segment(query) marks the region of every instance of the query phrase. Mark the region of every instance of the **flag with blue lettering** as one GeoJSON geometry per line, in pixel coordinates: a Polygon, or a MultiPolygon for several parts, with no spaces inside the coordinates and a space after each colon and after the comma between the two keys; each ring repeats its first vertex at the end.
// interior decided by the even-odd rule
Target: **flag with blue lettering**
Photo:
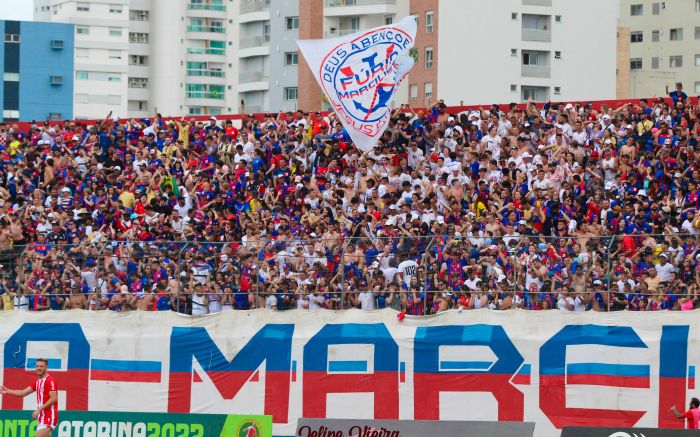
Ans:
{"type": "Polygon", "coordinates": [[[409,53],[414,44],[417,27],[415,17],[409,16],[395,24],[383,26],[341,37],[318,40],[305,40],[296,42],[325,95],[356,146],[363,151],[370,151],[387,126],[391,112],[389,104],[399,85],[414,63],[409,53]]]}

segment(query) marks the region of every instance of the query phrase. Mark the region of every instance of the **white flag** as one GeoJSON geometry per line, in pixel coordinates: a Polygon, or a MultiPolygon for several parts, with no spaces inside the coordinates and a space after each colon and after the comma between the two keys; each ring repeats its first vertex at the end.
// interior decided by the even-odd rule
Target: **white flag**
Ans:
{"type": "Polygon", "coordinates": [[[409,53],[414,44],[417,27],[415,17],[409,16],[395,24],[384,26],[337,38],[297,41],[299,47],[322,89],[356,146],[363,151],[370,151],[386,128],[391,112],[388,104],[405,75],[409,72],[414,62],[409,53]]]}

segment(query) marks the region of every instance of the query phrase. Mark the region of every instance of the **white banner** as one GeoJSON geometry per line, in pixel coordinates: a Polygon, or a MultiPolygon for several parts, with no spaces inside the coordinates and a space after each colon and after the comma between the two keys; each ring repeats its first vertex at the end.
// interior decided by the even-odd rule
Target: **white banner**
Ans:
{"type": "Polygon", "coordinates": [[[297,41],[299,48],[322,89],[356,146],[364,151],[370,151],[386,128],[391,112],[388,104],[402,80],[414,64],[409,52],[414,44],[417,25],[415,17],[409,16],[395,24],[384,26],[336,38],[297,41]]]}
{"type": "MultiPolygon", "coordinates": [[[[4,364],[0,383],[11,388],[24,388],[34,380],[32,370],[37,357],[49,358],[50,372],[58,382],[60,410],[241,414],[272,414],[275,435],[293,435],[298,417],[370,419],[491,420],[536,422],[535,436],[554,437],[564,425],[639,427],[678,427],[684,425],[667,410],[674,404],[681,410],[696,393],[695,370],[700,360],[699,320],[697,312],[609,313],[564,314],[556,311],[529,312],[525,311],[492,312],[488,310],[448,312],[436,316],[400,321],[390,309],[376,312],[347,311],[231,312],[198,318],[168,312],[140,313],[85,312],[80,310],[37,313],[13,311],[0,313],[0,362],[4,364]]],[[[23,399],[3,396],[2,410],[35,409],[33,395],[23,399]]]]}

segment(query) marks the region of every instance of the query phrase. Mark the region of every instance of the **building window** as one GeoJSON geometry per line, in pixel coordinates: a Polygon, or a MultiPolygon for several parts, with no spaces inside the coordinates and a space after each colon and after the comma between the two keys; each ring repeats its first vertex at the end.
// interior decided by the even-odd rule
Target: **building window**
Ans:
{"type": "Polygon", "coordinates": [[[631,58],[630,61],[630,69],[633,70],[641,70],[642,68],[642,59],[640,58],[631,58]]]}
{"type": "Polygon", "coordinates": [[[147,109],[147,103],[146,101],[138,100],[128,100],[127,105],[128,110],[131,111],[146,111],[147,109]]]}
{"type": "Polygon", "coordinates": [[[630,32],[631,38],[631,43],[639,43],[643,42],[643,32],[641,31],[630,32]]]}
{"type": "Polygon", "coordinates": [[[700,94],[700,82],[695,82],[694,85],[695,94],[700,94]]]}
{"type": "Polygon", "coordinates": [[[189,110],[189,115],[199,115],[203,114],[203,111],[201,107],[190,107],[189,110]]]}
{"type": "Polygon", "coordinates": [[[54,86],[62,85],[63,83],[63,76],[57,75],[52,75],[54,76],[50,76],[50,84],[54,86]]]}
{"type": "Polygon", "coordinates": [[[109,50],[109,59],[113,59],[118,60],[122,59],[122,51],[118,50],[109,50]]]}
{"type": "Polygon", "coordinates": [[[393,15],[386,15],[384,21],[385,21],[385,25],[389,25],[393,24],[393,15]]]}
{"type": "Polygon", "coordinates": [[[270,23],[269,21],[265,21],[264,23],[263,21],[263,33],[262,38],[263,36],[263,42],[269,42],[270,40],[270,36],[271,28],[270,23]]]}
{"type": "Polygon", "coordinates": [[[89,57],[89,49],[85,48],[75,48],[75,56],[78,58],[84,58],[89,57]]]}
{"type": "Polygon", "coordinates": [[[122,35],[122,29],[120,28],[109,27],[109,36],[114,37],[121,37],[122,35]]]}
{"type": "Polygon", "coordinates": [[[53,112],[48,115],[51,120],[59,120],[63,119],[62,113],[57,113],[53,112]]]}
{"type": "Polygon", "coordinates": [[[562,19],[562,16],[560,15],[555,15],[555,22],[560,23],[562,19]]]}
{"type": "Polygon", "coordinates": [[[652,15],[659,15],[660,13],[660,3],[656,2],[657,3],[652,3],[652,15]]]}
{"type": "Polygon", "coordinates": [[[679,41],[683,40],[683,29],[681,28],[673,28],[675,29],[670,29],[670,40],[673,41],[679,41]]]}
{"type": "Polygon", "coordinates": [[[517,84],[511,84],[510,87],[510,91],[513,92],[517,92],[517,84]]]}
{"type": "Polygon", "coordinates": [[[643,15],[643,4],[633,4],[631,5],[630,6],[630,15],[633,16],[639,16],[643,15]]]}
{"type": "Polygon", "coordinates": [[[20,38],[19,34],[7,34],[6,32],[4,40],[5,43],[18,43],[20,42],[20,38]]]}
{"type": "MultiPolygon", "coordinates": [[[[123,10],[121,5],[115,4],[110,4],[109,7],[109,12],[113,14],[121,14],[123,10]]],[[[148,11],[144,11],[146,12],[146,15],[148,15],[148,11]]]]}
{"type": "Polygon", "coordinates": [[[561,88],[557,86],[555,86],[554,89],[554,94],[561,94],[561,88]]]}
{"type": "Polygon", "coordinates": [[[523,14],[522,19],[522,29],[541,30],[548,30],[548,16],[542,15],[523,14]]]}
{"type": "Polygon", "coordinates": [[[511,51],[511,56],[513,57],[517,56],[517,50],[516,48],[512,48],[511,51]]]}
{"type": "Polygon", "coordinates": [[[149,41],[149,34],[147,33],[140,33],[130,32],[129,35],[129,42],[132,43],[148,43],[149,41]]]}
{"type": "Polygon", "coordinates": [[[108,95],[107,98],[107,104],[112,105],[120,105],[121,103],[121,96],[117,95],[108,95]]]}
{"type": "Polygon", "coordinates": [[[512,12],[511,15],[511,19],[513,20],[517,20],[518,16],[518,13],[516,12],[512,12]]]}
{"type": "Polygon", "coordinates": [[[413,84],[415,85],[410,85],[409,90],[409,95],[410,99],[414,100],[418,98],[418,85],[413,84]]]}
{"type": "Polygon", "coordinates": [[[284,90],[284,99],[289,101],[290,100],[298,100],[298,88],[296,87],[285,87],[284,90]]]}
{"type": "Polygon", "coordinates": [[[128,82],[128,87],[131,88],[147,88],[148,86],[148,78],[136,77],[129,77],[128,82]]]}
{"type": "Polygon", "coordinates": [[[433,48],[431,47],[426,47],[425,50],[425,69],[432,69],[433,65],[433,48]]]}
{"type": "Polygon", "coordinates": [[[695,10],[696,12],[700,12],[700,0],[695,0],[695,10]]]}
{"type": "Polygon", "coordinates": [[[433,11],[427,11],[425,15],[426,15],[425,19],[426,33],[432,33],[433,31],[433,20],[434,14],[433,16],[433,11]]]}
{"type": "Polygon", "coordinates": [[[18,82],[19,80],[19,73],[5,72],[3,75],[3,80],[6,82],[18,82]]]}
{"type": "Polygon", "coordinates": [[[522,65],[541,66],[546,66],[548,63],[548,52],[533,51],[529,51],[523,50],[522,53],[522,65]]]}
{"type": "Polygon", "coordinates": [[[89,100],[89,98],[87,94],[75,94],[75,103],[80,104],[87,104],[89,100]]]}
{"type": "Polygon", "coordinates": [[[700,54],[696,54],[695,57],[695,65],[696,67],[700,67],[700,54]]]}
{"type": "Polygon", "coordinates": [[[285,20],[285,26],[286,30],[297,30],[299,26],[299,17],[297,16],[293,16],[291,17],[286,17],[285,20]]]}
{"type": "Polygon", "coordinates": [[[81,35],[89,35],[89,26],[76,26],[76,34],[81,35]]]}
{"type": "Polygon", "coordinates": [[[298,65],[298,52],[288,52],[286,53],[285,54],[285,65],[298,65]]]}
{"type": "Polygon", "coordinates": [[[89,80],[89,76],[88,72],[84,71],[76,71],[76,80],[89,80]]]}
{"type": "Polygon", "coordinates": [[[82,3],[80,2],[76,4],[76,10],[79,12],[89,12],[90,10],[90,4],[88,3],[82,3]]]}
{"type": "Polygon", "coordinates": [[[3,110],[3,118],[7,120],[8,119],[19,119],[19,111],[17,110],[3,110]]]}
{"type": "Polygon", "coordinates": [[[121,82],[121,76],[117,74],[109,74],[107,77],[107,81],[110,82],[121,82]]]}
{"type": "Polygon", "coordinates": [[[129,55],[129,65],[139,65],[144,66],[148,65],[148,56],[140,55],[129,55]]]}
{"type": "Polygon", "coordinates": [[[681,55],[677,55],[675,56],[670,56],[669,59],[669,64],[670,68],[679,68],[683,67],[683,56],[681,55]]]}
{"type": "Polygon", "coordinates": [[[432,99],[433,93],[433,86],[432,82],[426,82],[424,85],[424,96],[426,101],[430,101],[432,99]]]}
{"type": "Polygon", "coordinates": [[[561,56],[561,51],[555,51],[554,54],[555,59],[561,59],[562,55],[561,56]]]}
{"type": "Polygon", "coordinates": [[[653,31],[652,32],[652,42],[659,42],[660,40],[660,32],[659,30],[655,30],[653,31]]]}
{"type": "Polygon", "coordinates": [[[64,48],[64,41],[62,40],[52,40],[51,43],[51,48],[56,50],[60,50],[64,48]]]}
{"type": "Polygon", "coordinates": [[[651,68],[654,69],[658,69],[660,64],[660,58],[658,57],[652,57],[651,62],[651,68]]]}
{"type": "Polygon", "coordinates": [[[695,28],[695,40],[700,39],[700,26],[696,27],[695,28]]]}
{"type": "Polygon", "coordinates": [[[129,12],[130,20],[135,21],[149,21],[150,17],[149,15],[149,11],[145,10],[130,10],[129,12]]]}

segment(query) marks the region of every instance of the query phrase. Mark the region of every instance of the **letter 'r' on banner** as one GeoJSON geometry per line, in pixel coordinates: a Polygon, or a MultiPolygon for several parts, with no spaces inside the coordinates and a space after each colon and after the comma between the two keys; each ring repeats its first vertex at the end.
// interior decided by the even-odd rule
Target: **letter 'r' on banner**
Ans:
{"type": "Polygon", "coordinates": [[[389,104],[400,83],[413,66],[413,59],[409,53],[414,44],[417,27],[415,16],[408,16],[396,24],[384,26],[337,38],[297,41],[299,47],[321,88],[356,146],[362,151],[371,151],[387,125],[391,112],[389,104]]]}

